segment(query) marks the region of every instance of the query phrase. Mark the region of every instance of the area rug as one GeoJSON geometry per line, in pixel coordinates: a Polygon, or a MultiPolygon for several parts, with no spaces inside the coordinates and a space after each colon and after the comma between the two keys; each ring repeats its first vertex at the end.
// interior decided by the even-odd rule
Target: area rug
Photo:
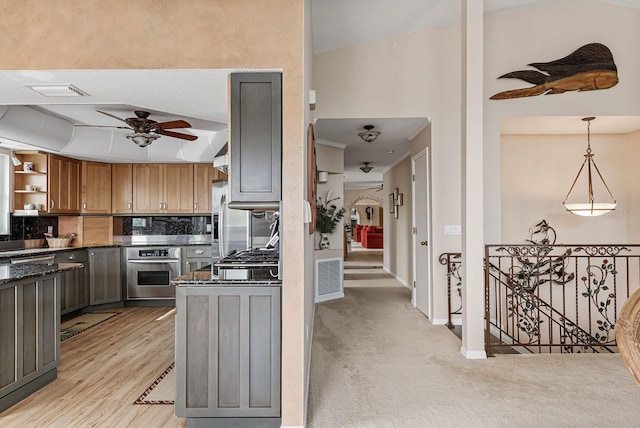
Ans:
{"type": "Polygon", "coordinates": [[[89,313],[85,313],[61,323],[60,329],[61,331],[61,342],[101,323],[113,317],[119,313],[117,312],[91,312],[89,313]]]}
{"type": "Polygon", "coordinates": [[[175,373],[174,369],[175,363],[172,363],[144,392],[133,404],[167,404],[174,405],[175,387],[175,373]]]}

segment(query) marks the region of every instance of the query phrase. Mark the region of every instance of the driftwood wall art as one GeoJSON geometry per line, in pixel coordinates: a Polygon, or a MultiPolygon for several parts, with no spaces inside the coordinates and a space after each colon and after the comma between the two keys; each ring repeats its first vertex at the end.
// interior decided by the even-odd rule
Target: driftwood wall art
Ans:
{"type": "Polygon", "coordinates": [[[610,50],[607,46],[599,43],[591,43],[581,47],[566,57],[549,62],[542,62],[527,64],[538,70],[528,70],[514,71],[503,75],[498,78],[513,78],[522,80],[536,85],[532,87],[505,91],[493,95],[491,99],[498,100],[553,94],[559,94],[569,91],[586,91],[606,89],[613,87],[618,83],[617,69],[610,50]]]}

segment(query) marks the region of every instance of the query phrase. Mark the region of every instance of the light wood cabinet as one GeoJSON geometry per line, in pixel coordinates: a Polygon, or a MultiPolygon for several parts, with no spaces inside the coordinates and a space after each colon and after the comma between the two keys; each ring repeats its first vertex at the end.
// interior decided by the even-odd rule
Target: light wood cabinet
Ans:
{"type": "Polygon", "coordinates": [[[133,164],[133,213],[170,213],[174,214],[181,213],[193,213],[193,164],[133,164]]]}
{"type": "Polygon", "coordinates": [[[133,164],[112,164],[112,183],[111,187],[112,191],[111,208],[112,213],[117,214],[126,214],[133,213],[133,164]]]}
{"type": "Polygon", "coordinates": [[[193,213],[200,213],[211,214],[212,210],[212,182],[227,179],[227,174],[224,173],[214,168],[211,162],[206,164],[194,164],[194,175],[193,184],[194,206],[193,213]]]}
{"type": "Polygon", "coordinates": [[[85,161],[81,161],[81,212],[91,214],[106,214],[111,213],[112,205],[112,197],[111,193],[112,185],[112,165],[108,163],[85,161]]]}
{"type": "Polygon", "coordinates": [[[194,213],[194,186],[193,181],[194,179],[193,164],[164,164],[164,187],[163,192],[165,212],[172,213],[194,213]]]}
{"type": "Polygon", "coordinates": [[[164,179],[164,164],[133,164],[133,213],[158,213],[163,212],[163,201],[164,179]]]}
{"type": "Polygon", "coordinates": [[[41,213],[46,213],[48,205],[48,178],[47,174],[48,168],[48,154],[37,151],[16,151],[12,153],[23,163],[14,167],[14,185],[13,212],[26,209],[25,204],[33,204],[32,209],[37,210],[41,213]],[[27,170],[24,165],[28,163],[32,164],[32,170],[27,170]]]}
{"type": "Polygon", "coordinates": [[[48,187],[49,205],[48,212],[51,213],[63,214],[80,212],[80,197],[79,193],[80,175],[80,161],[78,160],[52,154],[50,154],[48,168],[48,187]]]}

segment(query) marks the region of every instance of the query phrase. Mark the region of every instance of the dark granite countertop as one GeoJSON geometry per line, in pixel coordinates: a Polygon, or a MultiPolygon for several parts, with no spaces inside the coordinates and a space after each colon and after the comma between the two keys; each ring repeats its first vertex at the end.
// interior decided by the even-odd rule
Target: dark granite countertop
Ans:
{"type": "Polygon", "coordinates": [[[192,286],[196,285],[201,286],[282,286],[282,281],[277,279],[273,280],[244,280],[240,279],[234,280],[225,279],[223,280],[213,277],[210,270],[200,270],[182,275],[176,278],[172,279],[171,284],[178,286],[192,286]]]}
{"type": "Polygon", "coordinates": [[[189,243],[189,242],[177,244],[175,243],[147,243],[136,242],[132,243],[118,243],[103,245],[98,245],[74,247],[67,247],[55,248],[43,247],[23,249],[0,251],[0,258],[25,257],[35,255],[42,255],[60,252],[61,251],[69,251],[96,248],[127,247],[139,247],[144,246],[149,247],[166,246],[164,247],[187,246],[206,246],[211,245],[211,243],[193,242],[189,243]]]}
{"type": "Polygon", "coordinates": [[[85,266],[81,263],[54,263],[50,265],[48,264],[0,264],[0,285],[32,277],[43,276],[67,270],[79,269],[85,266]]]}

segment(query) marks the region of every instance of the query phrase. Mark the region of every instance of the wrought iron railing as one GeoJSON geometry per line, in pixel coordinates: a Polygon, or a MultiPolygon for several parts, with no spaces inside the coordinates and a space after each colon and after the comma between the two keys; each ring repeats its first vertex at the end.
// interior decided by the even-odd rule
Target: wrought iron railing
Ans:
{"type": "Polygon", "coordinates": [[[615,321],[623,303],[630,294],[640,286],[640,245],[496,245],[485,247],[485,344],[487,353],[492,354],[492,348],[504,346],[521,346],[534,352],[616,352],[615,321]]]}
{"type": "MultiPolygon", "coordinates": [[[[616,352],[615,331],[615,322],[623,303],[630,294],[640,287],[640,245],[487,245],[485,251],[485,349],[489,355],[499,347],[515,347],[532,352],[572,353],[577,352],[616,352]]],[[[462,260],[459,253],[443,253],[438,260],[447,268],[447,288],[449,312],[448,327],[453,328],[452,316],[462,314],[461,282],[460,271],[462,260]]]]}
{"type": "Polygon", "coordinates": [[[448,309],[448,317],[447,328],[454,329],[453,316],[462,314],[462,280],[460,270],[462,261],[461,257],[461,253],[442,253],[439,257],[439,263],[447,267],[447,287],[448,309]]]}

